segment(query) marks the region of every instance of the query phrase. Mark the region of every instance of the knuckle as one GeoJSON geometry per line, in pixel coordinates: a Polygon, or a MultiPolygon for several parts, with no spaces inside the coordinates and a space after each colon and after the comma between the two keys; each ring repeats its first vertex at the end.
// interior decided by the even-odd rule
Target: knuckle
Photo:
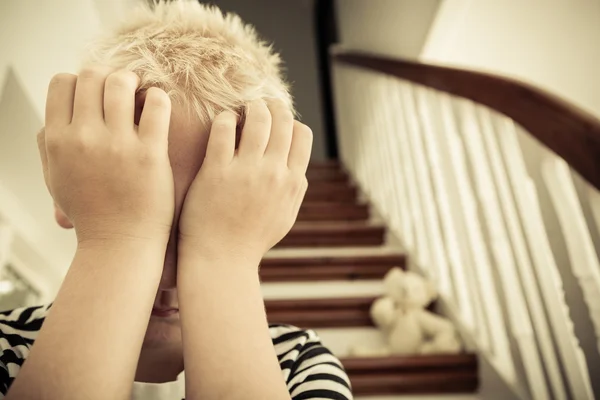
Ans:
{"type": "Polygon", "coordinates": [[[282,109],[279,113],[279,117],[282,121],[283,122],[290,125],[294,123],[294,117],[290,109],[286,107],[282,109]]]}
{"type": "Polygon", "coordinates": [[[81,70],[79,75],[79,79],[88,80],[90,80],[104,78],[106,74],[106,69],[105,67],[95,66],[88,66],[81,70]]]}
{"type": "Polygon", "coordinates": [[[56,138],[50,137],[44,138],[44,140],[47,151],[47,152],[54,153],[60,148],[60,142],[61,141],[56,138]]]}
{"type": "Polygon", "coordinates": [[[143,152],[138,155],[138,161],[139,165],[143,168],[150,168],[154,167],[157,163],[156,156],[155,158],[151,152],[143,152]]]}
{"type": "Polygon", "coordinates": [[[45,141],[45,127],[42,127],[38,132],[36,136],[37,138],[38,143],[45,141]]]}
{"type": "Polygon", "coordinates": [[[249,119],[256,123],[263,124],[270,124],[272,120],[271,113],[263,101],[263,103],[257,102],[259,101],[252,103],[249,109],[248,118],[249,119]]]}
{"type": "Polygon", "coordinates": [[[236,128],[236,120],[234,114],[228,112],[224,112],[220,114],[213,120],[212,127],[213,130],[222,131],[229,131],[236,128]]]}
{"type": "Polygon", "coordinates": [[[87,136],[88,135],[80,135],[74,139],[74,143],[73,143],[75,150],[81,153],[85,154],[89,153],[93,146],[90,140],[87,136]]]}
{"type": "Polygon", "coordinates": [[[309,184],[307,177],[304,175],[303,174],[301,181],[301,186],[305,191],[308,188],[309,184]]]}
{"type": "Polygon", "coordinates": [[[298,121],[295,121],[295,122],[294,130],[299,134],[300,134],[312,137],[313,135],[312,129],[306,125],[298,121]]]}
{"type": "Polygon", "coordinates": [[[278,187],[283,185],[285,183],[286,179],[285,174],[281,171],[278,169],[274,168],[267,171],[266,176],[268,183],[272,186],[278,187]]]}
{"type": "Polygon", "coordinates": [[[52,87],[60,86],[60,85],[73,83],[77,80],[77,76],[73,74],[67,73],[60,73],[53,76],[50,81],[49,86],[52,87]]]}
{"type": "Polygon", "coordinates": [[[165,107],[169,107],[171,103],[169,97],[165,91],[156,87],[152,87],[147,90],[145,102],[144,106],[161,107],[159,108],[165,107]]]}
{"type": "Polygon", "coordinates": [[[136,74],[130,71],[120,70],[109,75],[106,80],[106,85],[112,87],[116,88],[120,88],[134,90],[137,88],[137,81],[138,79],[136,74]]]}
{"type": "Polygon", "coordinates": [[[308,184],[306,179],[305,177],[301,177],[303,178],[293,180],[293,188],[296,193],[302,191],[306,188],[308,184]]]}

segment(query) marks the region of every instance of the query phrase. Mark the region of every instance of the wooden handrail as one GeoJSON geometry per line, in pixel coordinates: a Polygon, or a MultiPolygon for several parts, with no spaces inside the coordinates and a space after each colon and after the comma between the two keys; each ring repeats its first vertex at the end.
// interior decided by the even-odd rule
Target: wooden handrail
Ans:
{"type": "Polygon", "coordinates": [[[496,75],[405,60],[334,48],[331,55],[335,62],[368,69],[387,74],[474,101],[487,106],[507,116],[523,127],[539,141],[560,156],[575,170],[594,187],[600,190],[600,120],[592,115],[558,97],[530,84],[513,79],[496,75]]]}

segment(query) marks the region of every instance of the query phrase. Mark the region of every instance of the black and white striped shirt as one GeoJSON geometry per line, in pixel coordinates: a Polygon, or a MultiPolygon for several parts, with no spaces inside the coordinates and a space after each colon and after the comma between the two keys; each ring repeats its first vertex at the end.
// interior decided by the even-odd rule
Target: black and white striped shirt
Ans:
{"type": "MultiPolygon", "coordinates": [[[[270,332],[286,384],[293,400],[310,399],[352,400],[352,395],[349,381],[340,361],[324,346],[313,330],[303,330],[293,326],[282,324],[270,324],[270,332]]],[[[27,357],[50,307],[49,305],[16,309],[0,313],[0,399],[4,397],[27,357]]],[[[133,399],[141,399],[180,400],[184,394],[184,380],[163,384],[147,384],[134,382],[133,399]]]]}

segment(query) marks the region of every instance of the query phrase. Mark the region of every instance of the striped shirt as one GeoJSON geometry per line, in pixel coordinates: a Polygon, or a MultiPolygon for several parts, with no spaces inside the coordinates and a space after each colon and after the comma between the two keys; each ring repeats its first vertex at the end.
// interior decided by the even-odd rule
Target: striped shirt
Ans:
{"type": "MultiPolygon", "coordinates": [[[[301,329],[287,324],[270,324],[269,329],[287,387],[293,400],[318,399],[352,400],[352,395],[348,377],[339,360],[323,345],[314,331],[301,329]]],[[[51,305],[23,308],[0,312],[0,400],[4,397],[27,357],[51,305]]],[[[184,382],[182,378],[176,381],[159,384],[150,384],[134,382],[133,399],[180,400],[184,397],[184,382]]]]}

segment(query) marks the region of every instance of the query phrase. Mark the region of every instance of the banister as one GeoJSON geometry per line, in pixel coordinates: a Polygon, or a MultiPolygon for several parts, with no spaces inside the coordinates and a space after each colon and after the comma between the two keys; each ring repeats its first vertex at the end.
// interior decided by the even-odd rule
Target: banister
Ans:
{"type": "Polygon", "coordinates": [[[519,80],[486,73],[454,68],[342,49],[334,46],[331,55],[333,62],[368,69],[390,75],[471,100],[489,107],[507,116],[523,127],[537,139],[561,157],[575,170],[595,188],[600,190],[600,119],[551,93],[519,80]]]}

